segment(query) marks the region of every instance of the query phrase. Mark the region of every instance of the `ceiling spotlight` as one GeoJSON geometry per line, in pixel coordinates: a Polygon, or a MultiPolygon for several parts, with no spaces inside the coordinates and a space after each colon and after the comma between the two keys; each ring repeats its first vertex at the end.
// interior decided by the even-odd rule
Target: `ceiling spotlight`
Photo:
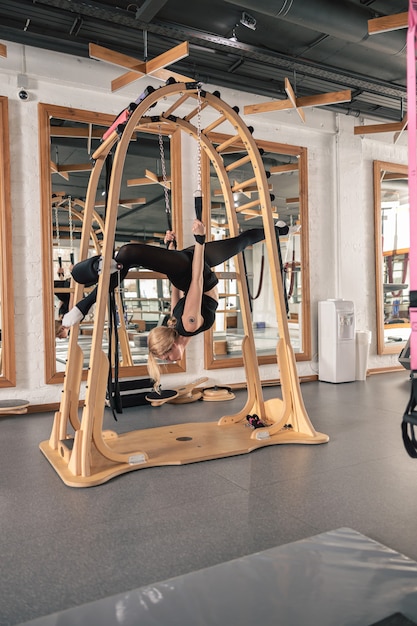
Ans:
{"type": "Polygon", "coordinates": [[[229,39],[230,41],[237,42],[238,40],[236,34],[236,28],[233,28],[232,35],[229,39]]]}
{"type": "Polygon", "coordinates": [[[245,12],[242,12],[242,17],[241,15],[240,23],[244,26],[254,31],[256,30],[256,25],[257,23],[255,18],[249,14],[245,12]]]}

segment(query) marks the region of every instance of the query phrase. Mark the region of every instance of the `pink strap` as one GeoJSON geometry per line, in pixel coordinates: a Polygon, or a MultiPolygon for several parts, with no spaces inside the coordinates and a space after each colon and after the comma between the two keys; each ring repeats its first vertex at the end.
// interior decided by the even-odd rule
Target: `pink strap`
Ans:
{"type": "MultiPolygon", "coordinates": [[[[410,231],[410,297],[412,292],[417,290],[417,240],[416,236],[417,230],[417,171],[416,100],[416,36],[417,14],[417,0],[409,0],[407,42],[407,104],[408,126],[408,177],[409,199],[410,231]]],[[[411,327],[410,342],[410,365],[412,370],[417,370],[417,307],[410,306],[409,310],[411,327]]]]}

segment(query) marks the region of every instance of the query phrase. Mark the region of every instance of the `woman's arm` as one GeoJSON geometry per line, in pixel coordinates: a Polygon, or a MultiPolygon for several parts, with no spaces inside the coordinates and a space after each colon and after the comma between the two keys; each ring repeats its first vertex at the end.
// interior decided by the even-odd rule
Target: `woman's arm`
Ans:
{"type": "Polygon", "coordinates": [[[174,309],[178,302],[181,298],[183,294],[182,293],[178,288],[171,284],[171,316],[173,313],[174,309]]]}
{"type": "MultiPolygon", "coordinates": [[[[192,276],[190,286],[186,296],[182,318],[182,322],[184,329],[188,332],[196,331],[202,324],[204,320],[201,314],[201,309],[203,290],[204,247],[205,249],[205,244],[196,242],[194,252],[192,266],[192,276]]],[[[193,225],[193,234],[199,236],[205,236],[205,225],[200,221],[195,219],[193,225]]]]}
{"type": "MultiPolygon", "coordinates": [[[[167,230],[164,237],[164,244],[167,245],[169,250],[172,250],[176,249],[176,236],[174,231],[167,230]]],[[[171,284],[171,316],[174,309],[179,300],[183,294],[178,288],[171,284]]]]}

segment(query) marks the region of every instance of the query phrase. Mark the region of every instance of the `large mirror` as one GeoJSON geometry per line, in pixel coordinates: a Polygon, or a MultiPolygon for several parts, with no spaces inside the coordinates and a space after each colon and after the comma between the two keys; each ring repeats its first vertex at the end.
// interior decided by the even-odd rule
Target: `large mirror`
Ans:
{"type": "Polygon", "coordinates": [[[376,272],[377,338],[378,354],[391,354],[400,353],[408,340],[410,333],[410,324],[408,312],[409,304],[409,251],[410,241],[409,218],[408,166],[379,161],[374,161],[374,189],[376,272]]]}
{"type": "MultiPolygon", "coordinates": [[[[257,141],[267,173],[274,220],[284,222],[291,227],[288,235],[279,237],[279,253],[282,263],[282,275],[291,343],[297,360],[307,360],[311,358],[310,308],[309,285],[308,250],[307,149],[264,141],[257,141]]],[[[276,362],[276,348],[279,337],[271,281],[271,273],[264,243],[259,243],[242,253],[246,271],[254,338],[259,365],[276,362]]],[[[234,267],[232,260],[223,267],[219,287],[220,299],[215,328],[206,335],[206,365],[207,369],[243,366],[242,341],[244,333],[236,281],[233,277],[234,267]]],[[[240,231],[263,226],[256,200],[258,196],[256,188],[239,188],[251,175],[251,165],[244,161],[238,168],[233,167],[232,185],[238,190],[233,194],[240,231]]],[[[221,189],[215,171],[211,167],[210,174],[212,237],[223,238],[229,236],[226,212],[221,189]]],[[[231,146],[229,154],[223,156],[227,167],[237,161],[240,148],[231,146]]],[[[214,143],[224,141],[225,137],[219,134],[212,137],[214,143]]]]}
{"type": "Polygon", "coordinates": [[[1,248],[0,257],[0,387],[10,387],[16,385],[15,370],[14,308],[13,278],[12,263],[12,252],[11,245],[12,239],[10,193],[10,160],[8,114],[8,101],[6,97],[0,97],[0,219],[0,244],[1,248]]]}
{"type": "MultiPolygon", "coordinates": [[[[42,219],[44,258],[44,294],[46,358],[46,382],[61,382],[64,374],[69,338],[55,333],[65,310],[72,305],[74,288],[70,280],[71,265],[79,260],[78,255],[87,187],[93,163],[92,157],[113,117],[82,110],[39,104],[40,150],[42,189],[42,219]]],[[[152,123],[144,123],[132,138],[124,167],[114,249],[128,242],[137,241],[161,245],[170,216],[181,247],[182,221],[181,211],[175,209],[182,205],[181,135],[167,124],[161,130],[152,123]]],[[[304,148],[260,141],[266,169],[270,172],[269,185],[273,200],[274,218],[282,220],[291,226],[290,234],[280,240],[291,339],[297,359],[309,359],[311,352],[308,261],[307,154],[304,148]]],[[[120,306],[120,376],[147,376],[147,332],[170,311],[170,287],[165,276],[142,270],[129,273],[123,284],[120,306]]],[[[260,363],[275,362],[278,336],[267,256],[262,243],[245,252],[256,346],[260,363]]],[[[243,331],[236,282],[233,278],[223,278],[220,285],[221,299],[215,328],[205,336],[206,368],[234,367],[242,364],[241,345],[243,331]]],[[[203,168],[205,189],[210,189],[211,237],[225,237],[228,233],[218,179],[207,162],[203,168]]],[[[90,256],[100,253],[102,230],[110,163],[100,181],[95,202],[95,215],[90,236],[90,256]]],[[[88,365],[94,309],[81,322],[79,342],[84,352],[84,370],[88,365]]],[[[239,213],[240,229],[262,226],[262,219],[249,209],[239,213]]],[[[254,201],[253,190],[247,189],[236,195],[236,207],[254,201]]],[[[166,372],[182,371],[186,368],[185,357],[182,362],[166,365],[166,372]]],[[[244,163],[232,173],[237,181],[248,177],[244,163]]],[[[224,142],[224,135],[213,134],[212,141],[224,142]]],[[[223,270],[229,277],[233,272],[233,263],[223,270]]],[[[230,159],[237,160],[230,145],[230,159]]],[[[107,351],[105,332],[103,349],[107,351]]]]}
{"type": "MultiPolygon", "coordinates": [[[[42,187],[42,222],[44,261],[43,265],[46,357],[46,382],[62,382],[65,368],[68,348],[68,335],[60,330],[62,317],[73,304],[74,286],[71,282],[71,266],[79,260],[79,249],[87,189],[93,164],[92,157],[106,131],[115,120],[112,116],[62,107],[40,104],[40,152],[42,187]]],[[[159,130],[151,125],[149,129],[144,127],[132,137],[124,166],[114,250],[126,243],[139,241],[157,245],[161,245],[169,219],[178,234],[178,244],[182,244],[180,212],[174,206],[182,200],[174,180],[180,177],[180,170],[171,169],[171,149],[180,152],[179,138],[170,137],[165,127],[159,130]],[[170,194],[164,193],[169,186],[170,194]]],[[[146,364],[147,360],[146,337],[148,330],[159,323],[170,309],[170,287],[165,276],[144,270],[130,272],[123,284],[118,310],[123,311],[119,321],[120,359],[119,376],[147,376],[146,364]]],[[[100,253],[108,187],[112,164],[109,158],[98,186],[90,241],[89,257],[100,253]]],[[[94,306],[81,322],[79,342],[84,354],[84,370],[88,367],[94,316],[94,306]]],[[[185,363],[166,365],[166,371],[181,371],[185,368],[185,363]]],[[[107,352],[107,333],[102,348],[107,352]]]]}

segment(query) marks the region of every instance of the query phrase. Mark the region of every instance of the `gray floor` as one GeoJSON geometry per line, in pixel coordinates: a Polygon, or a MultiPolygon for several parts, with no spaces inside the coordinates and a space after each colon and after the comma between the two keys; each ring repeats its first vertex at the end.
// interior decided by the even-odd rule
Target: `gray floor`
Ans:
{"type": "MultiPolygon", "coordinates": [[[[175,467],[151,468],[128,473],[98,487],[83,489],[66,488],[37,447],[39,442],[49,437],[53,414],[0,417],[0,521],[0,558],[1,565],[0,626],[17,624],[30,619],[260,551],[341,527],[349,527],[417,561],[417,461],[410,458],[403,447],[400,425],[410,393],[409,371],[372,376],[365,381],[344,384],[306,383],[301,386],[304,402],[315,429],[330,435],[330,443],[316,446],[271,446],[243,456],[175,467]]],[[[107,410],[104,425],[119,431],[186,421],[209,420],[241,408],[245,397],[241,391],[232,402],[126,409],[116,424],[107,410]]],[[[265,398],[279,396],[280,388],[266,388],[265,398]]]]}

